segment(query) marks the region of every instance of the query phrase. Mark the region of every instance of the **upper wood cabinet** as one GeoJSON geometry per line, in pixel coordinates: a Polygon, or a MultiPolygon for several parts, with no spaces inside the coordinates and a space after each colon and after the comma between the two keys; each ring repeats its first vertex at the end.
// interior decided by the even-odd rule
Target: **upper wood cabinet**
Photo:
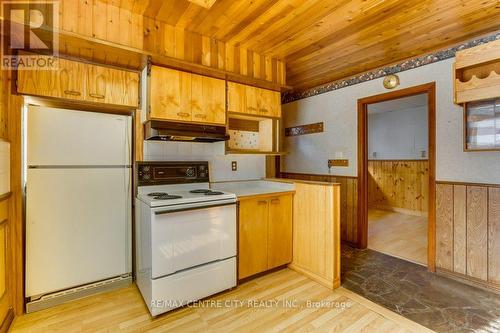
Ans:
{"type": "Polygon", "coordinates": [[[241,113],[263,117],[274,117],[281,118],[281,96],[279,92],[244,85],[232,82],[228,82],[228,111],[237,113],[241,113]]]}
{"type": "Polygon", "coordinates": [[[58,59],[58,68],[55,70],[18,70],[17,91],[22,94],[66,99],[110,104],[124,106],[138,107],[139,102],[138,98],[139,88],[139,73],[116,69],[64,59],[58,59]]]}
{"type": "Polygon", "coordinates": [[[226,121],[225,100],[225,81],[221,80],[162,67],[152,66],[150,76],[150,102],[149,119],[155,119],[216,124],[224,125],[226,121]]]}
{"type": "Polygon", "coordinates": [[[240,200],[239,213],[239,230],[238,269],[238,278],[241,279],[263,272],[267,270],[287,264],[292,261],[292,220],[293,208],[292,206],[293,194],[282,194],[251,198],[244,198],[240,200]]]}
{"type": "Polygon", "coordinates": [[[88,65],[86,99],[95,102],[101,102],[110,104],[134,106],[138,106],[139,78],[137,73],[99,66],[93,65],[88,65]]]}

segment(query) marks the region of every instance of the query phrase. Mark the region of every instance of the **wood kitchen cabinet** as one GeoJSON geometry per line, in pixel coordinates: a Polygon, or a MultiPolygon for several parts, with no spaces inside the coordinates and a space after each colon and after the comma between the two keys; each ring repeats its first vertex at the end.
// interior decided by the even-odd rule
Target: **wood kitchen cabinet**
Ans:
{"type": "Polygon", "coordinates": [[[281,97],[280,92],[278,92],[240,84],[232,82],[228,82],[228,112],[242,113],[262,117],[270,117],[281,118],[281,97]]]}
{"type": "Polygon", "coordinates": [[[139,74],[135,72],[127,71],[116,69],[64,59],[58,59],[58,68],[55,70],[19,70],[17,80],[17,91],[22,94],[58,98],[81,101],[101,103],[124,106],[138,107],[139,79],[139,74]]]}
{"type": "Polygon", "coordinates": [[[252,200],[245,200],[240,202],[239,215],[239,267],[238,274],[240,279],[267,270],[268,266],[267,258],[268,244],[268,218],[269,204],[267,199],[254,199],[252,200]]]}
{"type": "Polygon", "coordinates": [[[190,74],[167,68],[151,66],[151,80],[150,84],[151,88],[150,109],[149,117],[153,119],[164,119],[180,121],[191,121],[191,114],[189,102],[191,97],[191,85],[190,74]]]}
{"type": "Polygon", "coordinates": [[[266,196],[254,198],[241,199],[239,209],[239,225],[238,278],[242,279],[291,262],[292,260],[292,194],[283,194],[285,195],[266,196]]]}
{"type": "Polygon", "coordinates": [[[149,119],[170,120],[184,122],[192,122],[224,125],[226,121],[225,100],[226,102],[225,85],[225,81],[208,77],[156,66],[152,66],[150,77],[150,104],[149,119]]]}
{"type": "Polygon", "coordinates": [[[138,104],[139,78],[137,73],[133,72],[120,70],[101,66],[91,65],[87,65],[87,80],[86,99],[91,101],[117,105],[122,105],[137,106],[138,104]]]}

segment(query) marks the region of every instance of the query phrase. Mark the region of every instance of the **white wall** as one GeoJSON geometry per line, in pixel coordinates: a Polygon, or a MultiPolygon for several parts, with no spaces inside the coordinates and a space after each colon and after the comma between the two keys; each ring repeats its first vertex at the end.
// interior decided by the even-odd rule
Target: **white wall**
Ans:
{"type": "MultiPolygon", "coordinates": [[[[336,157],[336,152],[343,153],[344,157],[349,159],[349,167],[333,167],[330,173],[338,175],[357,176],[357,99],[388,92],[382,85],[383,78],[373,80],[290,103],[283,106],[285,125],[287,127],[324,121],[325,133],[289,137],[285,138],[285,150],[290,153],[284,159],[283,171],[324,174],[328,174],[327,160],[336,157]]],[[[436,100],[436,155],[436,179],[443,181],[480,182],[500,184],[500,152],[472,152],[467,153],[463,151],[463,116],[462,109],[453,103],[452,65],[455,59],[451,58],[446,60],[398,73],[402,84],[396,89],[400,89],[435,81],[437,93],[436,100]]]]}
{"type": "Polygon", "coordinates": [[[248,180],[260,179],[265,177],[266,160],[265,156],[255,155],[225,155],[224,150],[225,142],[209,143],[166,142],[156,141],[144,141],[144,159],[147,161],[208,161],[210,170],[210,182],[225,181],[248,180]],[[238,171],[231,171],[231,161],[237,161],[238,167],[238,171]]]}
{"type": "Polygon", "coordinates": [[[428,114],[427,107],[414,107],[416,108],[400,109],[391,111],[376,113],[368,112],[368,147],[369,159],[427,159],[428,153],[428,114]],[[421,155],[424,150],[424,156],[421,155]],[[376,157],[373,155],[376,151],[376,157]]]}

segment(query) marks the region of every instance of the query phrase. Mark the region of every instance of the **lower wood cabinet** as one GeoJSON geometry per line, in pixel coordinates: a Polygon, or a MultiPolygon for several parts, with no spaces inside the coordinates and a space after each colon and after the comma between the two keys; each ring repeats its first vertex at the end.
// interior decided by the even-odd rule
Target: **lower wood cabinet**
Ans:
{"type": "Polygon", "coordinates": [[[239,239],[238,254],[239,258],[238,273],[238,278],[240,279],[251,276],[264,271],[290,263],[292,260],[292,234],[293,194],[285,194],[277,196],[267,196],[255,198],[243,199],[240,201],[239,212],[239,239]]]}

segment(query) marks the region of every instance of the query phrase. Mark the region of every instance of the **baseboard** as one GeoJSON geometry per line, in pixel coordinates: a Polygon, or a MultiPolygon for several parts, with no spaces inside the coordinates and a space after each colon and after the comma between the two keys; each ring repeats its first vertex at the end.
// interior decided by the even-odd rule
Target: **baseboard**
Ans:
{"type": "Polygon", "coordinates": [[[375,209],[389,211],[395,212],[408,215],[417,216],[428,217],[428,212],[425,212],[412,210],[401,208],[388,206],[382,205],[369,205],[369,209],[375,209]]]}
{"type": "Polygon", "coordinates": [[[38,311],[71,301],[104,292],[126,287],[132,283],[132,278],[130,274],[121,276],[74,288],[42,296],[42,297],[36,300],[31,300],[26,303],[26,313],[30,313],[38,311]]]}
{"type": "Polygon", "coordinates": [[[500,285],[491,283],[475,278],[471,277],[458,273],[446,270],[447,269],[436,268],[436,274],[449,278],[468,285],[489,291],[491,291],[496,294],[500,295],[500,285]]]}
{"type": "Polygon", "coordinates": [[[295,264],[292,263],[288,265],[289,268],[317,282],[326,287],[331,289],[335,289],[339,287],[340,285],[340,277],[338,277],[333,280],[331,280],[311,272],[295,264]]]}
{"type": "Polygon", "coordinates": [[[0,333],[7,333],[15,317],[14,312],[12,308],[9,308],[5,317],[2,322],[1,326],[0,327],[0,333]]]}

